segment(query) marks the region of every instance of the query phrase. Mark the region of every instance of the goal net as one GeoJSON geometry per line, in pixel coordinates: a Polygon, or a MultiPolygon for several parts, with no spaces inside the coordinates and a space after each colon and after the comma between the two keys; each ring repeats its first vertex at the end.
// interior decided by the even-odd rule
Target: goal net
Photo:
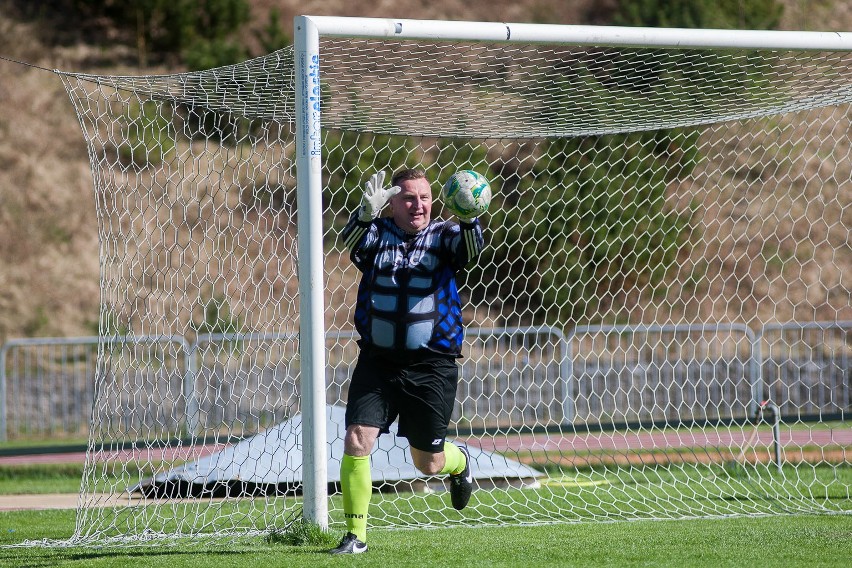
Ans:
{"type": "MultiPolygon", "coordinates": [[[[489,178],[495,195],[483,225],[487,244],[478,262],[460,277],[467,331],[451,439],[471,447],[476,487],[470,507],[454,511],[441,479],[413,474],[404,439],[384,435],[373,457],[376,491],[370,508],[370,527],[524,524],[852,511],[852,247],[852,160],[850,156],[852,54],[825,49],[623,47],[588,43],[321,37],[319,77],[322,214],[322,336],[328,445],[313,452],[327,457],[328,527],[344,527],[338,487],[343,407],[357,348],[352,321],[358,277],[339,234],[371,173],[413,166],[425,168],[435,190],[457,169],[473,169],[489,178]]],[[[233,66],[177,75],[131,77],[60,73],[86,137],[94,178],[101,261],[100,340],[88,454],[73,541],[128,544],[157,540],[238,538],[285,530],[302,513],[304,485],[302,427],[305,374],[300,348],[301,300],[297,217],[308,223],[297,196],[297,118],[294,50],[286,49],[233,66]]],[[[432,216],[448,217],[437,200],[432,216]]]]}

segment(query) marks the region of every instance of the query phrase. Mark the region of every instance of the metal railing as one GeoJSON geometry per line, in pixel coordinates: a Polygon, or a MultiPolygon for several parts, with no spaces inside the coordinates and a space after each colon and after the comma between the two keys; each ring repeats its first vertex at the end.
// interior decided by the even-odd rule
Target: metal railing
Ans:
{"type": "MultiPolygon", "coordinates": [[[[744,324],[722,323],[709,323],[707,324],[678,324],[662,325],[650,324],[607,326],[578,326],[572,332],[568,342],[571,346],[574,340],[581,340],[583,336],[603,335],[608,339],[614,336],[618,339],[619,348],[623,351],[628,351],[620,340],[621,336],[631,336],[628,340],[632,345],[634,336],[666,335],[699,336],[701,341],[691,340],[696,345],[703,342],[708,344],[707,351],[713,350],[710,345],[714,340],[703,339],[707,334],[711,334],[716,343],[723,343],[718,346],[720,352],[716,359],[741,361],[750,389],[749,411],[752,416],[756,415],[762,398],[759,361],[755,359],[753,346],[757,340],[756,334],[744,324]],[[720,334],[731,335],[741,333],[745,339],[748,353],[742,358],[740,341],[734,341],[732,347],[730,341],[718,340],[720,334]],[[726,358],[722,351],[726,349],[730,351],[726,358]]],[[[653,344],[646,339],[636,351],[637,355],[633,361],[636,365],[662,359],[669,361],[669,344],[659,341],[653,344]],[[643,348],[652,352],[643,356],[639,353],[643,348]]],[[[711,352],[702,357],[693,356],[690,360],[701,361],[714,360],[711,352]]],[[[716,373],[709,373],[711,381],[716,379],[716,373]]],[[[573,363],[574,357],[573,350],[568,356],[573,363]]],[[[684,361],[679,353],[676,361],[684,361]]],[[[572,363],[571,376],[575,375],[572,363]]],[[[743,398],[736,396],[737,401],[743,398]]]]}
{"type": "MultiPolygon", "coordinates": [[[[745,325],[724,323],[653,325],[581,326],[566,334],[554,327],[472,328],[467,330],[466,358],[461,361],[459,400],[454,416],[456,424],[474,428],[515,428],[531,424],[547,427],[592,423],[659,422],[669,424],[692,420],[747,420],[756,417],[762,401],[771,400],[783,417],[846,415],[852,410],[852,321],[769,324],[756,331],[745,325]]],[[[91,417],[99,412],[112,412],[125,424],[153,424],[167,432],[190,436],[221,423],[237,436],[252,433],[299,412],[298,333],[272,333],[199,335],[193,343],[180,336],[98,337],[11,339],[0,348],[0,441],[13,436],[50,435],[57,432],[87,434],[91,417]],[[113,407],[92,409],[98,400],[113,407]]],[[[330,404],[343,401],[357,353],[354,331],[327,334],[326,396],[330,404]]]]}
{"type": "MultiPolygon", "coordinates": [[[[189,343],[181,336],[143,336],[132,337],[112,337],[105,339],[93,337],[59,338],[28,338],[8,340],[0,349],[0,442],[7,439],[9,414],[29,414],[30,421],[24,423],[24,431],[49,433],[56,430],[73,431],[69,423],[80,424],[79,431],[87,431],[98,386],[95,376],[108,373],[116,355],[148,363],[152,360],[158,361],[161,367],[168,365],[167,348],[158,354],[151,355],[151,347],[172,345],[185,360],[189,361],[189,343]],[[21,360],[28,371],[25,381],[16,381],[15,390],[28,390],[27,396],[18,392],[10,406],[8,367],[20,368],[21,360]],[[134,353],[115,353],[116,350],[123,351],[129,347],[134,353]],[[28,364],[36,358],[36,365],[28,364]]],[[[187,373],[192,367],[187,364],[187,373]]]]}

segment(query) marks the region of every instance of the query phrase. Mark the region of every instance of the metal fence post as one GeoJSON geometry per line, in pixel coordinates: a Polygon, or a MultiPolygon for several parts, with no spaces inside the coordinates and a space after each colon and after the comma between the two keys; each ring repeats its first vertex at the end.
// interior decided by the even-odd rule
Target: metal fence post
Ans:
{"type": "Polygon", "coordinates": [[[573,423],[575,414],[574,397],[574,393],[573,368],[571,359],[570,344],[570,340],[564,336],[560,330],[554,328],[552,331],[558,338],[561,355],[559,363],[560,374],[563,390],[562,410],[563,414],[562,420],[563,424],[569,424],[573,423]]]}
{"type": "Polygon", "coordinates": [[[563,383],[564,388],[562,405],[563,411],[563,416],[562,425],[571,425],[575,419],[576,413],[576,408],[574,400],[575,391],[573,387],[574,383],[573,348],[573,340],[576,334],[577,329],[576,327],[564,338],[565,346],[564,376],[563,383]],[[570,395],[570,400],[567,399],[570,395]]]}
{"type": "Polygon", "coordinates": [[[197,352],[198,342],[190,344],[182,337],[181,345],[184,352],[185,360],[185,364],[183,386],[183,391],[185,406],[185,419],[186,437],[191,438],[196,436],[198,432],[199,418],[199,404],[195,391],[196,367],[195,360],[197,352]]]}
{"type": "Polygon", "coordinates": [[[762,331],[756,334],[749,327],[745,326],[745,331],[747,338],[751,344],[749,363],[751,378],[751,393],[750,416],[757,418],[764,396],[763,371],[761,345],[762,331]]]}
{"type": "Polygon", "coordinates": [[[7,410],[6,369],[6,353],[9,346],[5,343],[0,350],[0,442],[5,442],[7,438],[7,426],[6,422],[7,416],[7,410]]]}

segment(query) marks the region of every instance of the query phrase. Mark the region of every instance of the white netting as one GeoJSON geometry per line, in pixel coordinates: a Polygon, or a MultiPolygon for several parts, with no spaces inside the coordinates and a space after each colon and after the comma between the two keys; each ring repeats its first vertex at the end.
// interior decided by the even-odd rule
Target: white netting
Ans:
{"type": "MultiPolygon", "coordinates": [[[[852,56],[844,53],[583,48],[561,46],[326,40],[321,41],[328,405],[342,406],[356,352],[352,321],[358,275],[337,236],[371,172],[423,166],[437,187],[457,168],[475,169],[490,179],[496,194],[485,224],[486,250],[461,283],[469,329],[452,437],[478,450],[475,471],[506,463],[509,467],[479,478],[471,507],[460,513],[451,509],[440,479],[410,479],[389,469],[371,507],[371,526],[570,522],[597,520],[852,511],[852,442],[848,420],[852,404],[852,287],[850,125],[852,56]]],[[[198,471],[148,485],[185,462],[299,417],[298,292],[296,275],[293,52],[284,50],[240,65],[174,76],[119,77],[61,74],[87,137],[95,179],[102,266],[101,344],[90,447],[75,540],[117,542],[187,536],[217,538],[279,530],[300,511],[300,459],[275,457],[275,443],[240,458],[238,477],[211,482],[198,471]]],[[[329,471],[339,469],[339,430],[332,425],[329,471]]],[[[343,526],[340,500],[331,496],[331,528],[343,526]]]]}

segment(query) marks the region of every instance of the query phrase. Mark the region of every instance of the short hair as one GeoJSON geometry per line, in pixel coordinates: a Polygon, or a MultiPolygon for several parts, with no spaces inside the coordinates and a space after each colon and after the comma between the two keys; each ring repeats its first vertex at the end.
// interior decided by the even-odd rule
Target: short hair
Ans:
{"type": "Polygon", "coordinates": [[[392,186],[396,186],[405,181],[420,179],[426,179],[426,174],[424,170],[419,168],[407,168],[399,171],[394,174],[391,183],[392,186]]]}

